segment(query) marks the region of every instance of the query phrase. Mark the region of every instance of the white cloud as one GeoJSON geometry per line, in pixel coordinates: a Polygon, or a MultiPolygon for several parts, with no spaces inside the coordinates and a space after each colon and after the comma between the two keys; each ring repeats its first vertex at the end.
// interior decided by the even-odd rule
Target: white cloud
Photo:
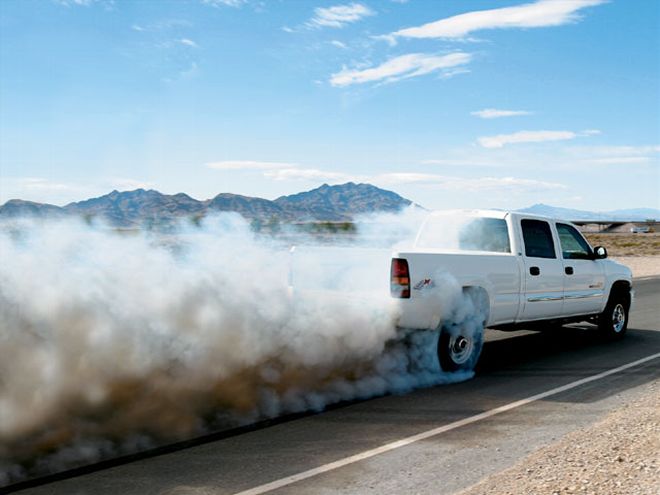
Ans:
{"type": "Polygon", "coordinates": [[[539,0],[534,2],[516,6],[469,12],[443,19],[420,26],[403,29],[392,33],[392,37],[421,38],[463,38],[475,31],[491,29],[520,28],[534,28],[564,25],[580,19],[578,11],[587,7],[603,4],[607,0],[539,0]]]}
{"type": "Polygon", "coordinates": [[[174,77],[164,77],[161,81],[168,83],[175,83],[181,81],[189,80],[193,79],[197,77],[200,71],[199,66],[196,61],[192,61],[185,67],[178,71],[174,77]]]}
{"type": "Polygon", "coordinates": [[[492,119],[505,117],[520,116],[530,115],[533,113],[529,111],[519,110],[506,110],[490,108],[471,112],[471,115],[479,117],[483,119],[492,119]]]}
{"type": "Polygon", "coordinates": [[[366,182],[386,187],[411,184],[433,187],[437,189],[472,192],[497,191],[506,191],[513,193],[566,189],[565,185],[558,183],[512,177],[491,177],[469,178],[417,172],[395,172],[372,175],[356,174],[351,174],[313,168],[302,168],[284,163],[272,162],[218,162],[206,165],[225,170],[261,170],[265,178],[277,181],[301,181],[334,183],[355,182],[366,182]]]}
{"type": "Polygon", "coordinates": [[[135,24],[131,25],[131,29],[138,32],[155,32],[188,28],[192,27],[193,25],[190,21],[183,19],[172,18],[146,24],[135,24]]]}
{"type": "Polygon", "coordinates": [[[566,189],[565,185],[558,183],[512,177],[491,177],[467,178],[434,174],[413,172],[395,172],[373,175],[355,175],[311,168],[305,169],[292,167],[265,171],[264,176],[271,179],[281,181],[291,180],[320,181],[333,183],[354,182],[368,182],[388,187],[406,184],[428,185],[445,190],[453,190],[475,192],[504,190],[516,192],[566,189]]]}
{"type": "Polygon", "coordinates": [[[453,68],[444,70],[440,73],[439,78],[442,79],[449,79],[458,75],[462,74],[466,74],[471,72],[469,69],[461,67],[457,67],[459,68],[453,68]]]}
{"type": "Polygon", "coordinates": [[[187,38],[181,38],[183,39],[179,39],[178,42],[183,45],[195,48],[197,48],[200,46],[195,42],[187,38]]]}
{"type": "Polygon", "coordinates": [[[335,182],[356,180],[358,176],[351,175],[340,172],[327,171],[314,168],[301,168],[298,164],[283,162],[257,161],[218,161],[204,164],[208,168],[226,171],[259,171],[263,172],[263,176],[267,178],[280,181],[289,180],[309,180],[313,181],[317,180],[335,182]]]}
{"type": "Polygon", "coordinates": [[[60,5],[67,6],[67,7],[72,6],[89,6],[95,3],[99,2],[99,0],[54,0],[54,2],[60,5]]]}
{"type": "Polygon", "coordinates": [[[40,177],[3,177],[0,192],[0,204],[10,199],[19,199],[60,205],[64,205],[74,201],[79,201],[85,198],[99,196],[107,193],[113,189],[124,190],[142,188],[154,188],[153,183],[127,178],[105,178],[91,182],[66,182],[40,177]]]}
{"type": "Polygon", "coordinates": [[[470,178],[421,172],[394,172],[378,174],[353,174],[337,171],[324,170],[316,168],[302,168],[295,164],[280,162],[242,161],[225,161],[221,162],[206,163],[206,166],[213,169],[230,171],[249,170],[260,171],[265,178],[277,181],[301,181],[334,183],[355,182],[366,182],[386,187],[415,184],[421,186],[430,186],[438,189],[471,192],[496,191],[504,191],[515,193],[566,189],[566,186],[560,183],[514,177],[484,177],[470,178]]]}
{"type": "Polygon", "coordinates": [[[611,157],[597,158],[587,159],[583,162],[597,165],[624,164],[641,164],[650,162],[651,158],[647,156],[626,156],[622,157],[611,157]]]}
{"type": "Polygon", "coordinates": [[[464,167],[468,166],[477,167],[487,167],[496,166],[496,164],[490,161],[486,161],[481,159],[427,159],[421,161],[421,164],[426,165],[451,166],[459,166],[464,167]]]}
{"type": "Polygon", "coordinates": [[[446,177],[433,174],[410,172],[394,172],[390,173],[382,174],[377,177],[379,183],[392,184],[400,184],[423,183],[439,182],[448,178],[446,177]]]}
{"type": "Polygon", "coordinates": [[[247,3],[247,0],[202,0],[202,3],[208,5],[218,8],[219,7],[227,6],[228,7],[233,7],[235,8],[240,7],[246,3],[247,3]]]}
{"type": "Polygon", "coordinates": [[[30,192],[36,191],[37,192],[53,192],[74,191],[81,188],[76,184],[53,181],[49,179],[37,177],[23,177],[13,179],[14,185],[30,192]]]}
{"type": "Polygon", "coordinates": [[[576,147],[575,150],[579,150],[597,155],[606,156],[630,156],[651,155],[660,153],[660,145],[627,146],[623,145],[624,146],[608,146],[586,147],[576,147]]]}
{"type": "Polygon", "coordinates": [[[334,86],[340,87],[371,82],[393,82],[398,80],[420,76],[435,72],[439,72],[454,75],[447,70],[468,64],[472,57],[469,53],[456,52],[445,55],[432,55],[420,53],[409,54],[391,58],[379,66],[366,69],[352,69],[344,68],[339,72],[331,75],[330,83],[334,86]]]}
{"type": "Polygon", "coordinates": [[[255,161],[221,161],[217,162],[206,163],[206,167],[217,170],[265,170],[288,169],[297,167],[297,165],[295,164],[279,162],[255,161]]]}
{"type": "Polygon", "coordinates": [[[54,3],[61,6],[69,8],[70,7],[86,7],[99,6],[105,10],[110,11],[114,10],[115,6],[115,0],[50,0],[54,3]]]}
{"type": "Polygon", "coordinates": [[[489,148],[501,148],[509,144],[530,143],[534,143],[552,141],[570,140],[580,136],[591,135],[594,131],[586,131],[583,133],[578,133],[571,131],[555,131],[542,130],[538,131],[520,131],[510,134],[504,134],[492,136],[487,136],[478,138],[478,142],[482,147],[489,148]]]}
{"type": "Polygon", "coordinates": [[[357,177],[339,172],[324,171],[317,169],[286,168],[284,169],[269,170],[264,172],[264,176],[271,179],[280,181],[285,180],[307,180],[318,181],[341,182],[354,181],[357,177]]]}
{"type": "Polygon", "coordinates": [[[343,49],[347,49],[348,48],[346,44],[340,41],[336,40],[333,40],[329,43],[336,47],[343,49]]]}
{"type": "Polygon", "coordinates": [[[350,23],[356,22],[364,18],[376,14],[371,9],[364,5],[359,3],[352,3],[344,5],[338,5],[326,8],[322,7],[314,9],[314,16],[305,24],[309,27],[313,27],[317,28],[326,27],[341,28],[350,23]]]}
{"type": "Polygon", "coordinates": [[[571,159],[579,163],[590,165],[635,165],[653,163],[660,164],[658,155],[660,152],[660,146],[654,146],[610,146],[580,147],[573,147],[566,151],[571,159]]]}
{"type": "Polygon", "coordinates": [[[564,189],[568,186],[559,183],[512,177],[490,177],[468,178],[421,173],[398,172],[394,173],[383,174],[374,178],[374,182],[387,185],[406,184],[422,184],[431,185],[443,189],[476,192],[496,190],[532,191],[564,189]]]}
{"type": "MultiPolygon", "coordinates": [[[[629,146],[625,145],[593,145],[589,146],[573,144],[567,145],[565,141],[559,141],[549,146],[503,146],[499,148],[467,147],[444,149],[437,159],[430,157],[419,162],[428,172],[437,167],[447,167],[442,170],[457,170],[468,167],[495,168],[505,170],[528,170],[530,162],[540,169],[554,168],[573,171],[599,165],[613,167],[660,167],[660,146],[652,145],[629,146]]],[[[589,136],[583,132],[574,134],[579,137],[589,136]]]]}
{"type": "Polygon", "coordinates": [[[140,189],[151,189],[155,187],[155,183],[145,181],[128,178],[121,178],[117,177],[109,180],[109,187],[120,191],[140,189]]]}

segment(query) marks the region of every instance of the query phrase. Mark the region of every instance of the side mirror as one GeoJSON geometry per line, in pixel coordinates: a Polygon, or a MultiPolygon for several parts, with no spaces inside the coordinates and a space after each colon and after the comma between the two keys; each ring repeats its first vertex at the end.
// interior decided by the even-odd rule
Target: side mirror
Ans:
{"type": "Polygon", "coordinates": [[[607,258],[607,251],[605,247],[601,246],[598,246],[594,248],[594,259],[603,259],[607,258]]]}

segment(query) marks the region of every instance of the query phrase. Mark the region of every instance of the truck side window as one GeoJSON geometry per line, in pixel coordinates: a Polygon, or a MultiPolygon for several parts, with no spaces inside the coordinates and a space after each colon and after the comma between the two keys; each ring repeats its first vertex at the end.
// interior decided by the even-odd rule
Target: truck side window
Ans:
{"type": "Polygon", "coordinates": [[[558,223],[556,225],[562,250],[562,255],[564,259],[591,259],[591,249],[589,245],[579,232],[573,227],[569,225],[558,223]]]}
{"type": "Polygon", "coordinates": [[[459,233],[459,247],[463,250],[472,250],[492,252],[510,253],[509,235],[507,225],[505,219],[487,218],[477,218],[463,226],[459,233]]]}
{"type": "Polygon", "coordinates": [[[553,240],[550,227],[547,222],[538,220],[524,219],[521,223],[526,257],[549,258],[556,258],[553,240]]]}

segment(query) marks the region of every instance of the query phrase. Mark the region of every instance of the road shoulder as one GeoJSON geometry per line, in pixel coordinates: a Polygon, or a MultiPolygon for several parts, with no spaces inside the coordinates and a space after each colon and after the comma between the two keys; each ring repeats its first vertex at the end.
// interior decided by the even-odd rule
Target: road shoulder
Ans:
{"type": "Polygon", "coordinates": [[[594,425],[580,429],[567,435],[559,441],[536,451],[509,469],[493,475],[462,491],[459,495],[502,494],[549,494],[558,495],[578,493],[583,494],[623,494],[654,495],[660,492],[660,380],[656,380],[642,387],[640,395],[633,400],[620,406],[594,425]]]}

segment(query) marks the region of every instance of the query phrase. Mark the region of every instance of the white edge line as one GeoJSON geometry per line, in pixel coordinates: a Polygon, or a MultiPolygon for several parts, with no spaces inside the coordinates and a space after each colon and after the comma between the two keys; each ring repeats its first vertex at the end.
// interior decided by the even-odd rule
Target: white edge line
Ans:
{"type": "Polygon", "coordinates": [[[446,432],[499,414],[563,392],[617,373],[660,357],[660,352],[626,364],[570,383],[475,415],[411,436],[357,454],[305,471],[239,492],[233,495],[260,495],[333,470],[379,455],[446,432]]]}
{"type": "Polygon", "coordinates": [[[646,276],[638,277],[633,277],[633,282],[639,281],[658,280],[660,279],[660,275],[650,275],[646,276]]]}

